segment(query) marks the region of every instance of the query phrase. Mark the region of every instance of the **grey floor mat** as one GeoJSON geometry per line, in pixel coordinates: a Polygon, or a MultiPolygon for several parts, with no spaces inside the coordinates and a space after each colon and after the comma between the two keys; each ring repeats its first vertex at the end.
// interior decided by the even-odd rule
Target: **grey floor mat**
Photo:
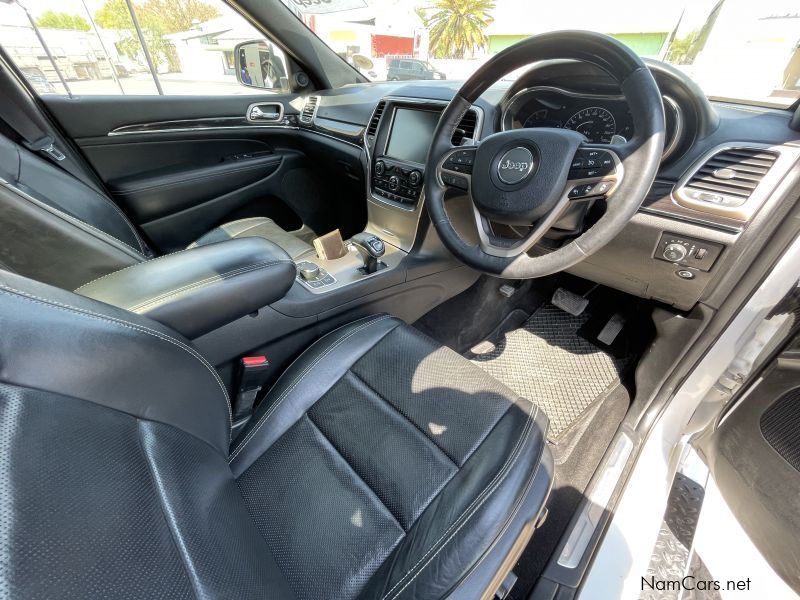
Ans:
{"type": "Polygon", "coordinates": [[[483,342],[466,354],[467,358],[519,394],[537,403],[550,418],[549,439],[554,440],[580,417],[582,413],[614,383],[618,381],[629,360],[625,358],[616,358],[597,346],[578,335],[578,331],[590,318],[587,314],[572,316],[548,303],[539,308],[522,326],[507,332],[498,339],[483,342]]]}

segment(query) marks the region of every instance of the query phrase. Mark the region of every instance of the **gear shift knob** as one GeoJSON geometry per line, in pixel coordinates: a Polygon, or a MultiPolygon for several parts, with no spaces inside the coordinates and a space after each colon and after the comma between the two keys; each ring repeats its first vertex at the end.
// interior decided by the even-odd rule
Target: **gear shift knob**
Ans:
{"type": "Polygon", "coordinates": [[[383,256],[385,252],[385,247],[384,243],[378,236],[364,232],[353,236],[349,241],[350,245],[358,251],[364,262],[363,271],[367,274],[375,273],[379,269],[380,265],[379,258],[383,256]]]}

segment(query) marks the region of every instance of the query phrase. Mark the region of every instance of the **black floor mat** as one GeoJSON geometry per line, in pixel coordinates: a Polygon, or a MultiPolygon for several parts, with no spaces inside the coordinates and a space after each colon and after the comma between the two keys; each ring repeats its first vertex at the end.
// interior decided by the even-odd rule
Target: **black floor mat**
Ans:
{"type": "Polygon", "coordinates": [[[538,309],[520,326],[479,344],[465,356],[520,395],[537,403],[550,419],[549,439],[554,442],[583,414],[586,409],[608,389],[620,383],[622,374],[633,358],[624,351],[616,353],[609,348],[605,349],[587,339],[583,332],[593,330],[590,313],[573,316],[548,303],[538,309]]]}

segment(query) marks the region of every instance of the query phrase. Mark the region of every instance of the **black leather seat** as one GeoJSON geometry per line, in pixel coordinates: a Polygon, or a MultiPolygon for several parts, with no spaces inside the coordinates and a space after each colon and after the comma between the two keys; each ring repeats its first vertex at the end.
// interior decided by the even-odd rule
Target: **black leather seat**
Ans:
{"type": "MultiPolygon", "coordinates": [[[[75,289],[92,280],[117,270],[150,259],[153,254],[136,228],[112,200],[36,154],[0,135],[0,267],[66,289],[75,289]]],[[[188,247],[193,247],[239,237],[262,237],[279,245],[295,260],[314,252],[313,247],[306,241],[284,230],[268,218],[256,217],[225,224],[206,233],[188,247]]]]}
{"type": "Polygon", "coordinates": [[[0,272],[0,545],[3,557],[0,590],[13,598],[209,598],[334,599],[478,598],[513,558],[515,542],[528,536],[541,514],[551,484],[552,460],[544,442],[547,419],[532,403],[517,396],[464,359],[389,315],[365,318],[327,335],[293,364],[267,396],[249,427],[230,450],[230,409],[226,390],[215,371],[184,338],[146,318],[9,273],[0,272]]]}

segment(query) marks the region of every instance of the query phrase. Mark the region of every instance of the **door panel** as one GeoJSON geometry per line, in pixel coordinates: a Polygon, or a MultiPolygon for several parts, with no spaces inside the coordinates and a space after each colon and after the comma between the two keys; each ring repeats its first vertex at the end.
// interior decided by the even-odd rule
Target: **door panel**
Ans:
{"type": "MultiPolygon", "coordinates": [[[[223,160],[217,164],[161,169],[108,181],[108,186],[116,200],[140,223],[145,223],[207,202],[265,180],[277,170],[282,160],[281,155],[264,149],[265,155],[249,158],[223,160]]],[[[239,153],[231,156],[244,156],[239,153]]]]}
{"type": "Polygon", "coordinates": [[[295,95],[218,97],[98,97],[70,98],[54,96],[41,98],[56,119],[62,124],[100,176],[119,205],[139,225],[156,248],[163,252],[182,248],[217,225],[240,217],[267,216],[289,231],[306,224],[319,233],[348,226],[341,219],[354,211],[342,202],[363,203],[363,194],[351,193],[361,181],[332,186],[323,184],[331,179],[327,163],[332,163],[337,153],[326,150],[326,158],[320,163],[316,145],[298,132],[294,121],[303,100],[295,95]],[[287,122],[280,126],[249,123],[244,117],[250,103],[281,101],[287,122]],[[136,126],[148,126],[145,132],[136,126]]]}
{"type": "Polygon", "coordinates": [[[800,482],[800,340],[797,336],[800,303],[796,293],[789,297],[791,304],[773,318],[786,320],[784,325],[791,327],[794,340],[766,366],[759,378],[722,420],[714,432],[700,443],[719,490],[733,513],[756,547],[773,568],[795,591],[800,592],[800,482]]]}

